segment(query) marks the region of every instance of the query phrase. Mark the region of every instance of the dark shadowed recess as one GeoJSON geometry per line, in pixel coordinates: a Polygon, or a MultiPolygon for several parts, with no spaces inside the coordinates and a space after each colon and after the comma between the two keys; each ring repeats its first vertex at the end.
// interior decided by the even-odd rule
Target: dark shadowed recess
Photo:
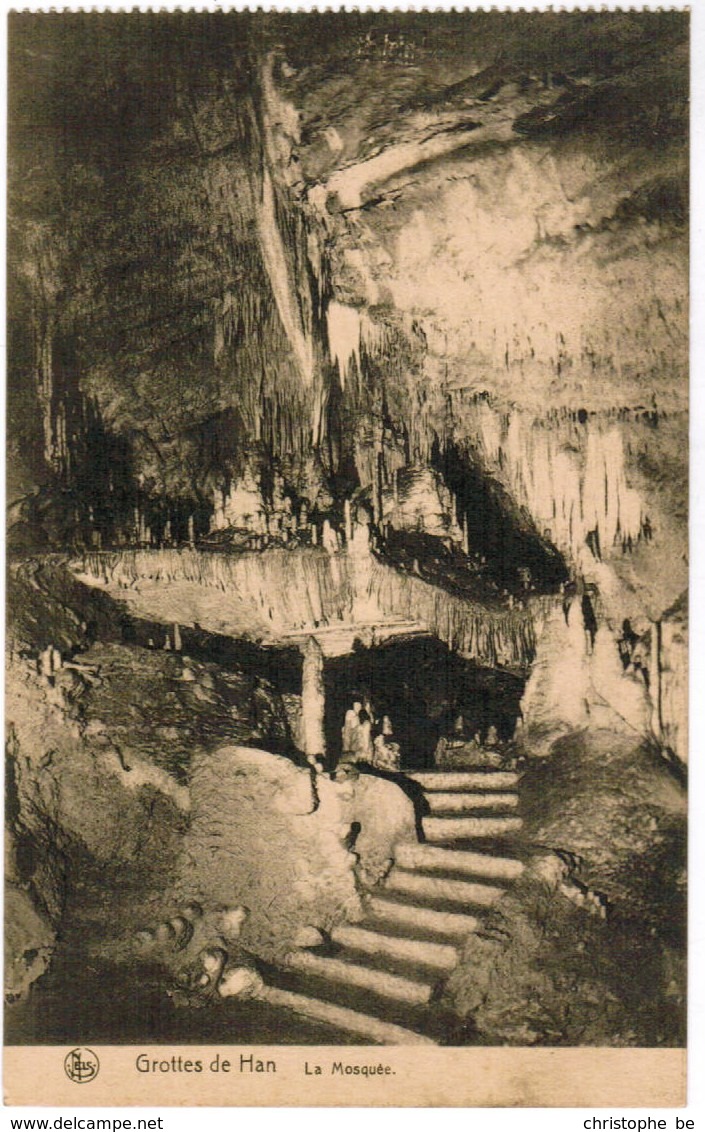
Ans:
{"type": "Polygon", "coordinates": [[[65,948],[60,954],[68,959],[67,963],[56,962],[29,999],[5,1007],[5,1037],[7,1044],[16,1045],[134,1044],[249,1045],[333,1045],[362,1044],[348,1034],[253,1000],[212,1003],[201,1010],[180,1009],[164,992],[163,974],[159,969],[134,971],[135,989],[126,993],[124,968],[103,963],[87,966],[83,955],[71,962],[65,948]]]}
{"type": "Polygon", "coordinates": [[[436,444],[432,458],[433,464],[442,474],[445,482],[457,498],[458,519],[467,523],[469,545],[473,553],[484,558],[488,575],[501,587],[514,594],[529,589],[542,593],[555,592],[568,577],[568,570],[562,557],[546,537],[542,537],[528,515],[518,508],[504,488],[484,472],[468,452],[453,444],[449,444],[442,449],[436,444]]]}
{"type": "Polygon", "coordinates": [[[324,672],[326,695],[325,731],[328,756],[333,766],[341,754],[341,731],[346,711],[356,699],[370,698],[377,716],[390,715],[395,739],[401,745],[402,769],[417,769],[433,765],[433,754],[439,737],[451,732],[455,719],[462,713],[466,730],[472,735],[478,729],[483,735],[490,725],[495,725],[501,740],[511,740],[519,714],[519,704],[524,686],[524,678],[506,671],[481,667],[460,657],[435,638],[426,637],[369,649],[358,645],[349,656],[327,659],[324,672]]]}
{"type": "Polygon", "coordinates": [[[100,877],[77,878],[76,893],[61,928],[61,944],[48,972],[39,981],[27,999],[5,1005],[4,1018],[5,1041],[9,1044],[38,1045],[169,1043],[230,1045],[269,1044],[336,1045],[355,1044],[355,1039],[324,1024],[314,1023],[256,1001],[215,1000],[196,1010],[178,1006],[164,990],[164,970],[154,963],[136,961],[128,968],[91,954],[91,938],[97,927],[92,919],[100,902],[100,877]]]}

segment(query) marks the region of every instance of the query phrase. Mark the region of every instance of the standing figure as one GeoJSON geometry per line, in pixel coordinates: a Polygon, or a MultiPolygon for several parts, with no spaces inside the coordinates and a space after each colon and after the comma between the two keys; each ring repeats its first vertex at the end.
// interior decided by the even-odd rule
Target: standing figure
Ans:
{"type": "Polygon", "coordinates": [[[588,593],[586,591],[581,598],[581,606],[584,628],[586,636],[587,651],[590,656],[594,650],[595,639],[598,629],[598,625],[592,601],[588,593]]]}
{"type": "Polygon", "coordinates": [[[441,736],[438,741],[434,754],[434,761],[437,766],[441,766],[452,761],[453,753],[463,749],[465,744],[464,737],[464,717],[460,713],[455,719],[453,724],[451,736],[441,736]]]}
{"type": "Polygon", "coordinates": [[[391,719],[388,715],[384,715],[381,722],[381,730],[374,740],[373,747],[372,763],[377,769],[395,772],[400,770],[400,745],[392,740],[393,730],[391,719]]]}
{"type": "Polygon", "coordinates": [[[362,703],[358,700],[353,702],[352,708],[346,711],[342,733],[342,745],[343,755],[352,753],[355,748],[355,736],[360,724],[360,713],[362,709],[362,703]]]}
{"type": "Polygon", "coordinates": [[[359,762],[371,762],[373,750],[372,742],[371,729],[372,725],[369,713],[363,707],[358,714],[359,723],[353,735],[353,744],[352,753],[354,761],[359,762]]]}

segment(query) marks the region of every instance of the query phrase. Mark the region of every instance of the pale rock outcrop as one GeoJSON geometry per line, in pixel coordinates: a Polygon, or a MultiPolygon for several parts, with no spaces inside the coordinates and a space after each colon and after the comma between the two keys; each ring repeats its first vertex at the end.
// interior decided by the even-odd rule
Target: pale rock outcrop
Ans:
{"type": "Polygon", "coordinates": [[[191,773],[192,819],[179,856],[177,889],[187,898],[197,898],[205,907],[243,905],[251,911],[241,933],[242,946],[266,957],[275,957],[290,948],[298,932],[311,922],[326,928],[358,904],[353,871],[355,860],[345,844],[349,824],[339,785],[321,775],[315,778],[309,769],[295,766],[290,760],[253,748],[228,747],[194,756],[191,773]]]}
{"type": "Polygon", "coordinates": [[[353,794],[348,811],[351,822],[359,823],[359,831],[352,847],[358,858],[360,872],[366,884],[375,883],[389,870],[396,845],[403,841],[416,840],[416,821],[413,802],[394,782],[369,774],[362,774],[354,780],[353,794]]]}
{"type": "Polygon", "coordinates": [[[41,910],[29,891],[12,883],[7,883],[5,887],[4,907],[5,911],[5,948],[4,992],[9,1001],[26,996],[31,986],[45,971],[50,961],[56,941],[56,932],[46,912],[41,910]]]}
{"type": "Polygon", "coordinates": [[[194,757],[191,777],[192,817],[178,864],[177,892],[185,899],[195,898],[205,907],[243,905],[249,910],[237,938],[242,947],[267,959],[279,958],[293,947],[319,945],[325,933],[341,920],[361,917],[358,883],[372,884],[386,872],[397,842],[416,838],[414,805],[396,783],[366,773],[339,782],[262,750],[228,747],[194,757]]]}
{"type": "Polygon", "coordinates": [[[311,948],[316,947],[323,943],[324,937],[318,928],[312,925],[305,925],[298,932],[293,942],[295,948],[311,948]]]}
{"type": "Polygon", "coordinates": [[[234,968],[226,972],[218,984],[218,994],[223,998],[237,997],[242,998],[257,997],[262,990],[264,982],[261,976],[252,968],[243,966],[234,968]]]}
{"type": "Polygon", "coordinates": [[[585,627],[579,598],[573,600],[567,609],[558,601],[540,628],[536,659],[521,701],[521,722],[517,730],[517,737],[531,744],[532,755],[548,755],[552,743],[559,735],[589,727],[610,729],[640,739],[650,734],[651,706],[646,685],[643,678],[623,669],[614,634],[605,624],[599,625],[592,641],[585,627]]]}

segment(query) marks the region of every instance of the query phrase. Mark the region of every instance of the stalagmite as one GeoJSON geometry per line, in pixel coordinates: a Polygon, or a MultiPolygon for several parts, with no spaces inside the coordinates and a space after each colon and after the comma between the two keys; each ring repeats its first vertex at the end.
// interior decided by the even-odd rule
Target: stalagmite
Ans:
{"type": "Polygon", "coordinates": [[[322,546],[331,554],[336,553],[338,549],[338,540],[336,531],[335,531],[327,518],[323,521],[322,536],[322,546]]]}
{"type": "Polygon", "coordinates": [[[369,523],[365,522],[356,522],[353,528],[352,537],[349,547],[349,553],[357,559],[358,563],[363,562],[370,565],[370,532],[369,523]]]}
{"type": "MultiPolygon", "coordinates": [[[[539,636],[536,659],[521,702],[521,718],[523,722],[519,729],[523,734],[525,725],[544,728],[554,738],[556,733],[585,726],[588,721],[588,691],[589,677],[586,639],[579,597],[575,598],[565,612],[557,603],[547,618],[539,636]]],[[[539,750],[535,743],[536,753],[547,753],[539,750]]]]}

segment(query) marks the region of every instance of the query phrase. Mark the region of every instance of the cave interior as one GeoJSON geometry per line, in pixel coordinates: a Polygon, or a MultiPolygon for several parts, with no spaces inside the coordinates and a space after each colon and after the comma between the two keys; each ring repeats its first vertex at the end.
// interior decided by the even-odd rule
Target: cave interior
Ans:
{"type": "MultiPolygon", "coordinates": [[[[345,714],[358,699],[399,746],[394,772],[365,764],[336,802],[360,836],[310,846],[301,832],[281,832],[281,850],[319,863],[318,882],[281,869],[281,923],[255,914],[239,942],[210,948],[273,965],[308,923],[328,934],[373,873],[379,879],[405,819],[388,793],[388,830],[364,791],[395,791],[395,778],[438,770],[438,741],[475,742],[475,765],[521,779],[527,862],[552,853],[573,915],[588,902],[614,910],[610,941],[558,910],[544,1016],[530,1018],[529,969],[541,949],[527,927],[509,1001],[481,998],[467,972],[495,961],[468,951],[451,991],[454,1040],[494,1044],[677,1044],[683,1037],[683,957],[671,931],[683,908],[682,828],[687,754],[688,405],[688,16],[678,11],[406,13],[14,13],[10,16],[8,246],[8,720],[14,803],[7,811],[13,839],[8,1027],[18,1040],[79,1040],[77,1012],[61,1006],[87,938],[111,987],[135,961],[125,941],[101,951],[101,883],[109,875],[130,931],[196,892],[206,922],[214,907],[269,899],[274,850],[248,818],[208,855],[198,839],[223,802],[264,807],[276,847],[280,803],[312,776],[312,811],[324,822],[340,777],[345,714]],[[582,990],[579,1024],[568,1017],[559,956],[587,949],[596,966],[575,976],[582,990]],[[640,963],[656,982],[650,1009],[619,977],[640,963]],[[589,980],[609,989],[607,1006],[592,1009],[589,980]],[[356,891],[337,856],[357,852],[356,891]],[[42,986],[56,1021],[42,1030],[42,986]],[[119,815],[104,817],[116,789],[119,815]],[[240,803],[236,784],[256,783],[240,803]]],[[[252,1007],[241,1033],[274,1033],[277,1023],[252,1007]]],[[[302,1021],[282,1040],[309,1041],[302,1021]]],[[[113,1030],[125,1041],[135,1028],[123,1019],[113,1030]]],[[[158,1034],[183,1033],[171,1015],[158,1034]]]]}

